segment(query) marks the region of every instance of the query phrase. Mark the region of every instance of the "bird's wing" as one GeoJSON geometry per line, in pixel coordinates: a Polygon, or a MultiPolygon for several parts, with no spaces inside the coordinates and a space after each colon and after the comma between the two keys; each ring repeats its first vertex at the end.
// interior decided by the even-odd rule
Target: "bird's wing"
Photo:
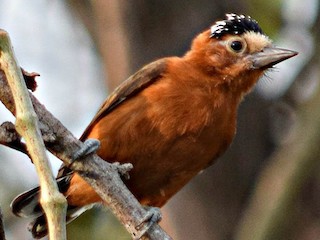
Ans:
{"type": "Polygon", "coordinates": [[[123,102],[147,87],[155,81],[159,79],[164,71],[166,67],[166,59],[161,59],[147,65],[131,76],[120,85],[115,90],[107,99],[100,108],[99,110],[80,138],[81,141],[85,140],[95,123],[108,114],[123,102]]]}
{"type": "MultiPolygon", "coordinates": [[[[99,110],[80,138],[81,141],[84,141],[87,137],[95,123],[108,114],[123,102],[144,89],[154,82],[159,79],[164,72],[166,68],[166,59],[161,59],[147,65],[131,76],[120,85],[107,99],[100,108],[99,110]]],[[[57,177],[58,179],[72,172],[73,171],[63,164],[62,165],[59,170],[57,177]]]]}

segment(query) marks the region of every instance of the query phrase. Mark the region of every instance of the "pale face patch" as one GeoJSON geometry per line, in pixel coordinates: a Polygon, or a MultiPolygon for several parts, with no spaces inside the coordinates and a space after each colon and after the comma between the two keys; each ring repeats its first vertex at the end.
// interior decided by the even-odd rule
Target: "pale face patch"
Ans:
{"type": "Polygon", "coordinates": [[[248,52],[251,53],[260,52],[263,48],[268,47],[270,47],[272,44],[272,40],[265,35],[263,34],[251,31],[244,33],[242,36],[245,40],[247,44],[248,52]]]}

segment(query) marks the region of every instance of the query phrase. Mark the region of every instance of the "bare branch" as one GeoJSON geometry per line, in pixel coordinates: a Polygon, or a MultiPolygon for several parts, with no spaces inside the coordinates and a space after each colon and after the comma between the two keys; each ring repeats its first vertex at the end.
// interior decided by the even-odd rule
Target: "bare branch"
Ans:
{"type": "MultiPolygon", "coordinates": [[[[70,131],[65,128],[51,113],[47,111],[31,93],[29,93],[36,113],[39,119],[42,135],[51,136],[50,141],[45,141],[47,149],[64,162],[68,166],[72,163],[70,167],[75,171],[92,186],[112,211],[126,228],[133,238],[140,236],[143,232],[136,227],[141,225],[147,214],[146,210],[144,209],[123,183],[119,175],[118,166],[105,162],[95,154],[91,154],[85,157],[80,161],[72,162],[72,155],[80,149],[83,143],[73,136],[70,131]]],[[[6,74],[0,70],[0,99],[7,108],[15,115],[16,110],[11,92],[7,83],[6,74]]],[[[147,230],[146,239],[171,239],[156,223],[147,230]]],[[[149,226],[147,221],[144,225],[149,226]]]]}
{"type": "Polygon", "coordinates": [[[21,141],[21,137],[17,131],[16,132],[15,125],[11,122],[5,122],[1,124],[0,129],[0,144],[7,146],[11,148],[19,151],[26,154],[31,158],[31,157],[28,152],[27,149],[26,145],[21,141]]]}

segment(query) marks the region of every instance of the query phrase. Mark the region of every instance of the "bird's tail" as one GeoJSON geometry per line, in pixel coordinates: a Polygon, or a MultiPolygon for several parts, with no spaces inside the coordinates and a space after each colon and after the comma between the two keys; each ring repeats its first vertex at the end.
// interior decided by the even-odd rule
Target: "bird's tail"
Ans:
{"type": "MultiPolygon", "coordinates": [[[[40,187],[36,187],[19,195],[12,201],[11,206],[12,212],[16,215],[20,217],[35,218],[29,225],[28,230],[32,233],[33,237],[38,239],[43,237],[47,235],[48,231],[47,226],[47,221],[42,208],[39,202],[40,198],[40,187]]],[[[90,205],[83,207],[72,206],[68,205],[67,213],[66,218],[66,222],[68,223],[75,219],[82,213],[92,207],[92,205],[90,205]]],[[[57,183],[59,188],[59,191],[63,193],[68,189],[72,175],[68,175],[57,179],[57,183]]]]}

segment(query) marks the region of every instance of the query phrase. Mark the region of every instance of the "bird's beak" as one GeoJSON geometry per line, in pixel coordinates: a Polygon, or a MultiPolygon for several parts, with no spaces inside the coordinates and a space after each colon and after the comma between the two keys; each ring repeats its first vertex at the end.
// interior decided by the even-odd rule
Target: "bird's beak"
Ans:
{"type": "Polygon", "coordinates": [[[273,66],[274,65],[298,54],[298,52],[285,49],[278,48],[272,47],[265,47],[261,52],[255,53],[250,56],[252,63],[252,68],[255,69],[266,69],[273,66]]]}

